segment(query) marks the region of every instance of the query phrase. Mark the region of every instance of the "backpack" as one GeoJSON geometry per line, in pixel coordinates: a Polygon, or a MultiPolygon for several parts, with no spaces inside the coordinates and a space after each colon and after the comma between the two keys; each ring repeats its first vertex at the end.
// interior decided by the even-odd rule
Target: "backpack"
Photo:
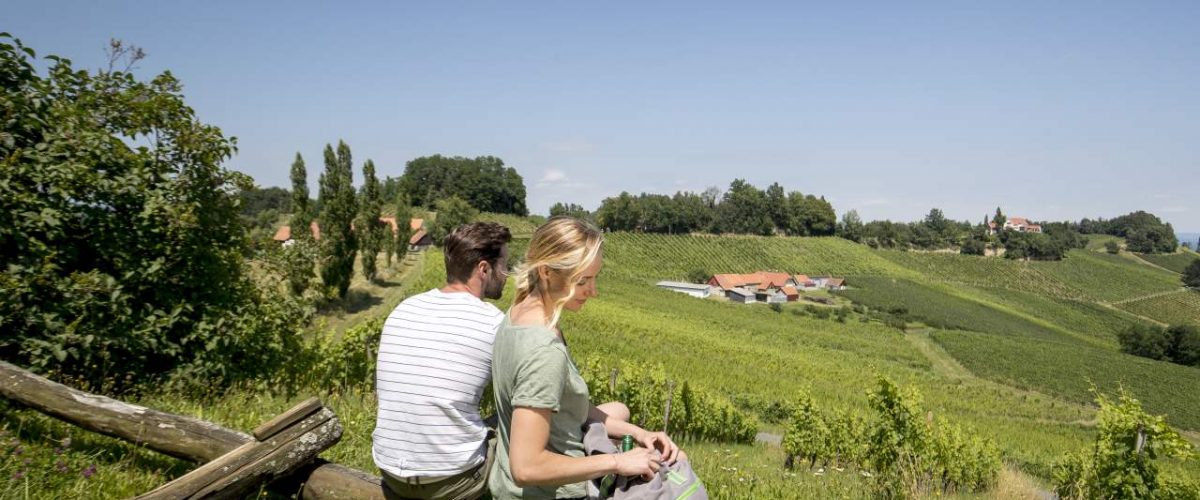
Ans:
{"type": "MultiPolygon", "coordinates": [[[[618,500],[708,500],[707,492],[686,459],[679,459],[672,465],[663,464],[653,479],[647,481],[640,477],[609,475],[587,481],[586,486],[589,500],[611,499],[618,500]]],[[[583,441],[586,455],[619,453],[618,449],[609,438],[603,423],[588,420],[583,426],[585,433],[583,441]]]]}

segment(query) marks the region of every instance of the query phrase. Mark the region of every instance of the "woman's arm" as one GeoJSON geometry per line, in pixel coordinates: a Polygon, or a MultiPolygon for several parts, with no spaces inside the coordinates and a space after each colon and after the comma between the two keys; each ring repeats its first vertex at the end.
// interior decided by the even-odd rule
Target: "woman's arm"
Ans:
{"type": "Polygon", "coordinates": [[[646,448],[659,451],[664,461],[670,464],[674,463],[680,451],[678,447],[664,432],[650,432],[632,423],[619,419],[611,417],[602,410],[593,405],[589,411],[589,418],[603,423],[609,436],[613,438],[619,438],[625,435],[630,435],[639,443],[646,448]]]}
{"type": "Polygon", "coordinates": [[[517,407],[513,410],[509,457],[513,478],[517,485],[522,487],[538,485],[553,486],[575,483],[610,474],[652,476],[659,468],[659,462],[649,449],[641,448],[629,452],[613,455],[597,455],[586,457],[569,457],[546,449],[550,434],[551,410],[538,408],[517,407]]]}

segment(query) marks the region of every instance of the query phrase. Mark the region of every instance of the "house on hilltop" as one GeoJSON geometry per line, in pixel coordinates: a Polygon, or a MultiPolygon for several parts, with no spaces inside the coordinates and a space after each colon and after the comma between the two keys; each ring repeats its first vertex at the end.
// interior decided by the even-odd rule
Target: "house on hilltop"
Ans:
{"type": "MultiPolygon", "coordinates": [[[[1034,224],[1024,217],[1011,217],[1006,220],[1003,226],[1004,230],[1010,230],[1018,232],[1043,233],[1042,228],[1039,224],[1034,224]]],[[[989,233],[996,234],[996,224],[993,222],[988,222],[989,229],[989,233]]]]}

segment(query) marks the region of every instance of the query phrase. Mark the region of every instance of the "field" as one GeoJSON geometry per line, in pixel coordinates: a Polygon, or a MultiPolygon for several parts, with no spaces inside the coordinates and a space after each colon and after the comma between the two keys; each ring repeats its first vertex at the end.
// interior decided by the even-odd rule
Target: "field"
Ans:
{"type": "Polygon", "coordinates": [[[1200,291],[1190,290],[1180,290],[1175,292],[1161,295],[1145,299],[1122,303],[1118,307],[1127,311],[1152,318],[1165,323],[1174,324],[1190,323],[1200,325],[1200,291]]]}
{"type": "MultiPolygon", "coordinates": [[[[608,233],[598,295],[579,313],[565,315],[561,328],[577,359],[596,359],[603,374],[619,360],[662,371],[670,379],[724,398],[760,421],[760,431],[782,434],[781,414],[803,389],[824,407],[866,412],[865,393],[878,373],[921,392],[924,408],[998,444],[1007,465],[997,497],[1034,496],[1049,477],[1050,468],[1064,453],[1087,448],[1094,433],[1095,410],[1088,391],[1092,384],[1110,393],[1119,383],[1132,390],[1151,411],[1164,414],[1177,427],[1200,430],[1200,370],[1141,359],[1116,352],[1114,333],[1141,320],[1096,298],[1130,297],[1162,291],[1167,273],[1123,257],[1091,259],[1075,254],[1059,263],[1027,263],[952,255],[877,251],[839,239],[675,236],[608,233]],[[653,287],[659,279],[681,279],[696,268],[711,273],[771,269],[797,273],[846,275],[851,288],[840,295],[875,309],[902,308],[930,329],[905,333],[856,312],[840,321],[793,313],[798,306],[775,312],[767,307],[698,299],[653,287]],[[1088,268],[1140,280],[1109,291],[1094,291],[1088,268]]],[[[3,407],[0,443],[19,442],[25,456],[47,465],[0,487],[0,498],[99,496],[133,496],[184,472],[192,466],[82,431],[27,410],[3,407]],[[61,439],[69,435],[74,444],[58,453],[61,439]],[[81,469],[95,464],[95,475],[82,478],[81,469]]],[[[321,456],[361,470],[374,471],[369,446],[375,408],[370,384],[364,379],[343,388],[315,384],[287,396],[267,387],[241,387],[206,399],[162,393],[138,399],[139,404],[203,418],[245,431],[308,395],[318,395],[337,412],[346,430],[342,441],[321,456]]],[[[784,471],[782,451],[775,445],[686,442],[687,449],[714,497],[870,498],[869,481],[853,471],[784,471]]],[[[396,279],[403,281],[369,308],[329,321],[322,331],[332,339],[386,313],[399,297],[437,285],[444,273],[440,252],[432,249],[396,279]]],[[[1154,305],[1131,301],[1118,306],[1153,318],[1156,310],[1200,310],[1195,295],[1168,294],[1148,302],[1185,299],[1187,303],[1154,305]]],[[[0,473],[15,477],[23,465],[10,448],[0,448],[0,473]]],[[[1200,476],[1200,466],[1167,462],[1163,474],[1176,478],[1200,476]]],[[[498,306],[505,309],[512,296],[511,285],[498,306]]]]}
{"type": "Polygon", "coordinates": [[[1177,273],[1182,273],[1188,265],[1200,258],[1195,252],[1186,250],[1175,253],[1169,254],[1137,254],[1138,257],[1144,260],[1177,273]]]}

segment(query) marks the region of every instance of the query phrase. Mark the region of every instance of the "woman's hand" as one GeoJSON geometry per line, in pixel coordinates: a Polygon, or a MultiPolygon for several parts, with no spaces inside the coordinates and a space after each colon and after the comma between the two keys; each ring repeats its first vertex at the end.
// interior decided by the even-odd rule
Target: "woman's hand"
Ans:
{"type": "Polygon", "coordinates": [[[662,459],[659,452],[651,448],[635,448],[629,451],[613,455],[616,461],[616,469],[618,475],[627,476],[639,476],[648,481],[652,479],[661,466],[662,459]]]}
{"type": "Polygon", "coordinates": [[[672,466],[678,458],[681,452],[679,448],[669,437],[666,433],[644,431],[637,436],[638,442],[643,446],[649,449],[656,450],[661,454],[663,461],[672,466]]]}

